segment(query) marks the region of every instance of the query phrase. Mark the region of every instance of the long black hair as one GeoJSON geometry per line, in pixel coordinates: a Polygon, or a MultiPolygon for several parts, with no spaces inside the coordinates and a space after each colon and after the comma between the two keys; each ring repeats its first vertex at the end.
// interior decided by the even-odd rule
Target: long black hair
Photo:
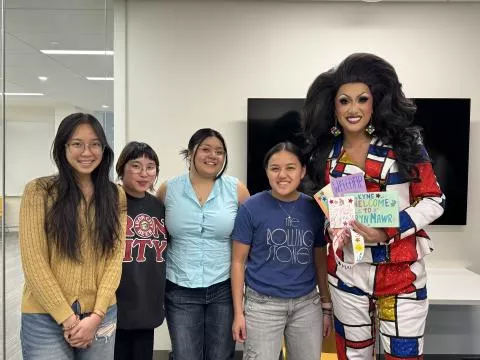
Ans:
{"type": "Polygon", "coordinates": [[[396,156],[400,174],[407,181],[418,181],[418,171],[415,164],[425,156],[421,144],[420,128],[412,126],[416,108],[415,104],[405,96],[395,70],[392,65],[376,55],[365,53],[355,53],[343,60],[338,67],[329,70],[319,75],[311,85],[308,91],[302,114],[302,123],[307,145],[306,153],[309,158],[307,169],[308,174],[317,189],[323,186],[324,180],[324,166],[334,139],[330,132],[330,128],[335,125],[335,116],[334,99],[340,86],[347,83],[365,83],[369,88],[373,97],[373,111],[372,122],[375,129],[375,135],[384,143],[392,146],[396,156]]]}
{"type": "Polygon", "coordinates": [[[52,156],[58,168],[58,174],[54,176],[44,183],[52,205],[47,211],[45,222],[45,228],[48,238],[61,254],[77,261],[81,261],[80,244],[80,228],[78,212],[80,202],[85,200],[76,178],[75,171],[68,162],[66,156],[66,145],[76,128],[82,124],[90,125],[98,137],[104,148],[102,159],[100,163],[91,174],[94,190],[93,196],[89,206],[94,206],[95,212],[94,227],[87,230],[91,232],[95,245],[102,255],[106,255],[112,252],[115,246],[115,241],[120,236],[118,200],[118,191],[115,185],[109,179],[109,174],[113,161],[114,156],[113,151],[107,142],[105,134],[99,121],[93,115],[82,113],[75,113],[64,118],[58,128],[52,147],[52,156]]]}
{"type": "Polygon", "coordinates": [[[180,153],[186,161],[190,156],[194,167],[197,171],[194,160],[198,150],[198,146],[208,137],[216,137],[221,142],[225,152],[225,157],[223,166],[220,172],[216,175],[215,180],[221,177],[225,171],[227,167],[228,163],[228,154],[226,144],[224,139],[222,135],[216,130],[209,128],[201,128],[194,133],[189,140],[187,149],[180,150],[180,153]]]}

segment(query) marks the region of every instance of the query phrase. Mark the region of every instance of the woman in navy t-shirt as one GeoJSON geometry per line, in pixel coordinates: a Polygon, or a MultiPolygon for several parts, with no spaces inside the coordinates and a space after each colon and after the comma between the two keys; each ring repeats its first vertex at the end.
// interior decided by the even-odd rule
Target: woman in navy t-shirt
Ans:
{"type": "Polygon", "coordinates": [[[319,360],[321,353],[322,336],[327,336],[331,330],[331,302],[327,285],[325,240],[323,234],[323,214],[312,198],[298,191],[297,188],[305,174],[305,167],[300,149],[290,142],[276,144],[266,155],[264,165],[271,189],[252,196],[240,207],[232,234],[233,244],[232,267],[232,290],[234,305],[234,322],[232,328],[233,336],[236,341],[245,343],[243,360],[255,357],[264,360],[277,360],[282,346],[282,337],[285,336],[288,360],[319,360]]]}

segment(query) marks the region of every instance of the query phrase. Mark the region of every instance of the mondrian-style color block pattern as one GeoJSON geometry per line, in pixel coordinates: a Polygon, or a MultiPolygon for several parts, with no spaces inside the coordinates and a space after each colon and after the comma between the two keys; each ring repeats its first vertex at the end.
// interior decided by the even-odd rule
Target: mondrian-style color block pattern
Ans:
{"type": "MultiPolygon", "coordinates": [[[[408,293],[386,296],[373,296],[373,287],[363,289],[349,285],[335,277],[329,276],[330,289],[334,306],[334,323],[336,334],[336,343],[338,359],[371,359],[374,352],[376,330],[378,331],[386,359],[423,359],[424,330],[428,307],[426,286],[408,293]]],[[[364,273],[364,279],[368,279],[371,271],[375,271],[375,265],[362,264],[361,269],[364,273]]],[[[368,286],[372,283],[367,281],[361,284],[368,286]]],[[[412,283],[412,288],[416,287],[412,283]]]]}
{"type": "MultiPolygon", "coordinates": [[[[391,146],[383,144],[380,139],[373,137],[370,144],[365,164],[365,171],[354,164],[343,149],[341,136],[335,142],[326,164],[325,179],[328,184],[332,177],[339,177],[361,172],[364,174],[368,192],[389,191],[397,191],[399,196],[400,214],[400,228],[390,228],[386,229],[389,240],[387,245],[367,246],[362,262],[378,264],[387,263],[411,262],[422,258],[433,251],[433,244],[423,228],[439,217],[444,212],[445,198],[437,182],[428,154],[424,151],[425,156],[422,161],[416,165],[419,172],[420,182],[404,182],[399,172],[395,154],[391,146]]],[[[346,262],[353,262],[345,258],[343,252],[339,250],[337,255],[346,262]]]]}

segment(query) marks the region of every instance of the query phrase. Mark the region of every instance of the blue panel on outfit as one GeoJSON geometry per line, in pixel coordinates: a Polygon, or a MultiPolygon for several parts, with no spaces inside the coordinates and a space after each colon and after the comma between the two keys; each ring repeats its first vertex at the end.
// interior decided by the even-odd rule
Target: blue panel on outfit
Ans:
{"type": "Polygon", "coordinates": [[[428,288],[424,287],[420,289],[416,290],[417,300],[425,300],[427,297],[427,289],[428,288]]]}
{"type": "Polygon", "coordinates": [[[391,355],[398,357],[412,357],[419,355],[418,347],[419,349],[418,338],[413,338],[391,337],[390,340],[391,355]]]}
{"type": "Polygon", "coordinates": [[[348,293],[361,296],[367,296],[368,294],[362,290],[356,287],[353,287],[349,286],[343,282],[339,279],[338,280],[338,286],[337,284],[338,289],[339,289],[348,293]]]}
{"type": "Polygon", "coordinates": [[[341,337],[345,338],[345,334],[344,325],[336,318],[334,318],[334,322],[335,332],[341,336],[341,337]]]}
{"type": "Polygon", "coordinates": [[[403,232],[404,232],[411,228],[415,228],[415,224],[409,215],[406,211],[401,211],[399,214],[400,231],[403,232]]]}
{"type": "Polygon", "coordinates": [[[379,146],[370,146],[369,150],[369,154],[379,157],[387,157],[388,151],[392,150],[391,149],[387,147],[379,146]]]}
{"type": "Polygon", "coordinates": [[[390,173],[389,173],[386,182],[387,180],[387,185],[396,185],[405,183],[405,180],[402,175],[398,172],[392,172],[390,173]]]}
{"type": "Polygon", "coordinates": [[[376,246],[370,248],[371,250],[373,263],[383,263],[387,261],[387,247],[385,246],[376,246]]]}

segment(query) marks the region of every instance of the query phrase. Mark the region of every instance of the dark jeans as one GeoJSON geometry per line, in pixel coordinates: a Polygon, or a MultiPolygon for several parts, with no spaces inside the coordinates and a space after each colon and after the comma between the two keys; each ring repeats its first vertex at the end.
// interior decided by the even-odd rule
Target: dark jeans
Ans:
{"type": "Polygon", "coordinates": [[[154,336],[154,329],[139,329],[131,330],[117,329],[116,335],[114,360],[152,360],[153,356],[154,336]]]}
{"type": "Polygon", "coordinates": [[[215,284],[205,288],[188,288],[177,285],[167,280],[166,287],[166,317],[171,340],[174,360],[232,360],[234,356],[235,346],[232,335],[233,310],[230,280],[215,284]]]}

